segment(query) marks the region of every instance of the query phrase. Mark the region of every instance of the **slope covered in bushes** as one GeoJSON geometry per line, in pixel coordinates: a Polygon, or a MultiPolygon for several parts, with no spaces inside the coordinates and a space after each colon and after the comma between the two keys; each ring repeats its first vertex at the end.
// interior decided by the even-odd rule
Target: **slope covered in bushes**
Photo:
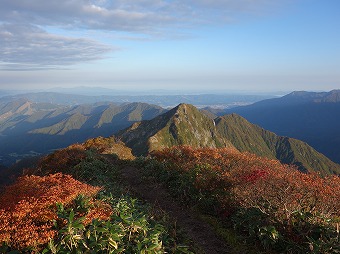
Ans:
{"type": "MultiPolygon", "coordinates": [[[[150,205],[146,204],[132,196],[121,183],[120,176],[120,168],[125,162],[118,159],[118,155],[103,155],[97,151],[103,149],[104,140],[98,139],[90,141],[86,144],[75,145],[55,152],[41,159],[37,167],[25,170],[25,176],[19,177],[14,184],[6,187],[4,192],[0,196],[0,253],[7,253],[13,251],[13,253],[166,253],[191,253],[186,246],[179,244],[175,225],[163,214],[158,212],[150,205]],[[99,148],[94,150],[94,144],[100,144],[99,148]]],[[[109,144],[109,140],[105,140],[109,144]]]]}
{"type": "Polygon", "coordinates": [[[277,161],[258,157],[248,153],[241,153],[233,149],[195,149],[183,146],[166,149],[152,153],[153,158],[142,162],[146,175],[154,175],[155,178],[165,182],[174,195],[191,206],[198,206],[201,210],[221,219],[226,226],[235,228],[251,242],[258,242],[268,249],[288,253],[336,253],[340,252],[339,231],[340,205],[340,179],[336,176],[332,176],[323,178],[314,173],[308,174],[301,173],[293,167],[281,164],[277,161]]]}
{"type": "Polygon", "coordinates": [[[0,239],[12,248],[39,250],[40,246],[48,243],[50,239],[54,238],[58,233],[54,225],[56,223],[60,224],[65,224],[62,218],[58,218],[57,205],[66,207],[71,206],[78,196],[82,196],[87,198],[92,207],[91,212],[84,215],[84,220],[91,221],[91,218],[99,218],[104,220],[108,219],[112,211],[108,206],[101,202],[94,201],[93,197],[99,192],[100,188],[91,186],[73,179],[70,175],[56,174],[42,177],[38,176],[25,176],[18,179],[16,183],[6,188],[5,192],[0,197],[0,239]]]}
{"type": "Polygon", "coordinates": [[[322,177],[315,173],[306,174],[299,171],[294,167],[281,164],[278,160],[264,158],[248,153],[242,153],[233,148],[194,148],[187,146],[178,146],[154,152],[147,157],[132,158],[130,149],[112,138],[98,138],[57,151],[41,159],[36,167],[24,170],[24,174],[13,185],[7,186],[0,196],[0,254],[12,251],[39,253],[83,253],[87,252],[104,253],[193,253],[202,253],[198,242],[193,242],[194,238],[185,234],[184,230],[190,230],[194,235],[196,230],[201,230],[200,223],[210,223],[217,236],[225,240],[228,253],[340,253],[339,233],[340,211],[340,180],[338,176],[322,177]],[[144,190],[153,194],[155,202],[161,207],[162,199],[168,195],[157,195],[161,192],[171,194],[172,198],[165,202],[171,202],[181,209],[181,216],[187,216],[199,221],[181,229],[184,233],[179,233],[181,219],[176,225],[165,211],[149,204],[142,199],[144,190]],[[138,180],[138,193],[131,194],[128,179],[138,180]],[[129,177],[125,175],[134,172],[135,176],[129,177]]]}

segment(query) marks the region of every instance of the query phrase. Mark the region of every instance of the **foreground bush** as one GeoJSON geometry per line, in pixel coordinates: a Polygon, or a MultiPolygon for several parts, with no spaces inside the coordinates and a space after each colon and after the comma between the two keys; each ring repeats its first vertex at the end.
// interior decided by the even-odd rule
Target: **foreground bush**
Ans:
{"type": "Polygon", "coordinates": [[[105,221],[96,219],[89,224],[84,226],[82,217],[77,219],[74,218],[74,214],[79,210],[65,210],[61,206],[58,211],[59,216],[65,218],[67,222],[66,226],[59,228],[57,237],[49,242],[48,247],[43,251],[46,253],[191,253],[186,246],[178,246],[175,241],[169,234],[168,229],[164,226],[156,222],[148,212],[148,208],[136,200],[129,197],[116,198],[112,197],[105,200],[111,204],[113,211],[110,220],[105,221]]]}
{"type": "Polygon", "coordinates": [[[118,156],[103,156],[94,149],[86,151],[82,146],[76,145],[65,149],[57,151],[43,158],[37,167],[25,171],[30,174],[35,173],[42,176],[33,175],[21,177],[14,185],[7,187],[6,192],[0,196],[0,253],[118,253],[191,253],[186,246],[178,244],[178,234],[175,224],[163,213],[150,206],[130,197],[121,183],[118,156]],[[90,186],[99,184],[102,188],[90,186]],[[61,170],[63,173],[52,174],[61,170]],[[88,183],[83,183],[78,180],[88,183]]]}
{"type": "Polygon", "coordinates": [[[6,188],[5,192],[0,197],[0,245],[5,244],[11,248],[22,250],[28,249],[37,250],[56,236],[57,232],[54,221],[58,221],[60,225],[63,225],[63,220],[58,220],[57,208],[56,203],[65,206],[71,206],[78,196],[81,195],[88,197],[92,207],[91,211],[87,214],[83,214],[88,221],[93,218],[106,219],[111,215],[111,208],[101,202],[92,200],[101,188],[95,187],[79,182],[70,176],[59,173],[43,177],[37,176],[25,176],[18,179],[16,183],[6,188]]]}
{"type": "Polygon", "coordinates": [[[132,153],[132,150],[126,146],[123,142],[119,141],[113,136],[112,136],[108,138],[99,137],[91,139],[88,140],[81,145],[82,146],[87,150],[90,149],[94,149],[103,154],[114,154],[118,156],[118,158],[125,160],[131,160],[135,158],[132,153]]]}
{"type": "Polygon", "coordinates": [[[233,220],[233,226],[253,239],[257,239],[267,248],[273,248],[280,251],[289,252],[340,253],[339,230],[340,206],[340,180],[337,176],[322,178],[315,174],[305,174],[300,172],[293,167],[281,164],[277,161],[258,157],[248,153],[241,153],[235,150],[227,149],[193,149],[189,147],[174,147],[162,151],[154,152],[153,156],[158,162],[148,160],[146,167],[160,179],[166,182],[178,197],[192,204],[199,203],[202,208],[209,212],[213,211],[226,221],[233,220]]]}

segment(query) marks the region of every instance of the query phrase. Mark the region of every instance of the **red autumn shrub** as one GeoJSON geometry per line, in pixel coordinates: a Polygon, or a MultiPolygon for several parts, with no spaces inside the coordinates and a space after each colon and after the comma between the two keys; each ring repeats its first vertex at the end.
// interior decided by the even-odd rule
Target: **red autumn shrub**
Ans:
{"type": "MultiPolygon", "coordinates": [[[[15,184],[8,186],[0,197],[0,246],[5,243],[13,248],[21,250],[30,247],[36,248],[40,245],[45,244],[51,239],[54,238],[57,232],[53,228],[53,220],[57,219],[56,203],[61,203],[65,206],[70,205],[78,195],[82,195],[93,198],[101,188],[88,185],[75,180],[70,175],[56,174],[42,177],[38,176],[28,176],[20,177],[15,184]]],[[[104,219],[108,219],[111,213],[111,209],[104,204],[91,200],[94,205],[94,209],[90,211],[86,218],[88,220],[95,218],[104,219]]]]}
{"type": "Polygon", "coordinates": [[[49,173],[52,174],[59,172],[65,173],[69,173],[70,169],[72,169],[84,159],[86,158],[86,151],[82,145],[76,144],[63,149],[58,150],[42,158],[39,162],[37,168],[28,170],[25,171],[25,174],[36,174],[34,175],[40,174],[45,175],[49,173]]]}
{"type": "Polygon", "coordinates": [[[195,184],[196,188],[206,190],[217,194],[220,205],[228,210],[230,207],[257,208],[266,214],[272,215],[275,220],[280,222],[291,223],[290,220],[295,211],[309,212],[320,215],[324,218],[335,218],[340,216],[340,178],[336,176],[331,176],[323,178],[316,174],[306,174],[299,171],[293,166],[283,165],[278,161],[260,157],[249,153],[241,153],[235,150],[222,148],[218,149],[211,148],[195,149],[185,146],[180,146],[154,152],[153,155],[158,161],[167,162],[172,165],[168,170],[176,170],[184,172],[190,171],[195,172],[195,184]],[[223,193],[229,195],[220,195],[223,193]]]}
{"type": "Polygon", "coordinates": [[[245,208],[256,207],[266,213],[271,213],[275,212],[275,217],[281,221],[289,220],[295,211],[311,212],[320,215],[325,218],[330,218],[336,216],[340,216],[340,202],[338,198],[340,194],[340,181],[339,177],[333,176],[322,178],[318,175],[314,173],[310,174],[306,174],[288,166],[282,165],[281,167],[269,168],[264,171],[260,171],[261,178],[258,172],[248,174],[244,171],[240,177],[240,172],[234,176],[234,182],[232,190],[237,203],[245,208]]]}

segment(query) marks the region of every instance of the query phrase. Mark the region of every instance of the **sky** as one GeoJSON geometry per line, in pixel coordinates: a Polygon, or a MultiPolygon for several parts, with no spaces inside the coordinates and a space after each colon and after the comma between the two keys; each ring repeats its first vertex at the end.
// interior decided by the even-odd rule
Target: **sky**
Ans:
{"type": "Polygon", "coordinates": [[[123,90],[150,90],[154,89],[175,90],[236,91],[291,91],[295,90],[326,91],[340,88],[340,0],[334,0],[116,0],[0,0],[0,89],[34,89],[58,87],[95,86],[123,90]]]}

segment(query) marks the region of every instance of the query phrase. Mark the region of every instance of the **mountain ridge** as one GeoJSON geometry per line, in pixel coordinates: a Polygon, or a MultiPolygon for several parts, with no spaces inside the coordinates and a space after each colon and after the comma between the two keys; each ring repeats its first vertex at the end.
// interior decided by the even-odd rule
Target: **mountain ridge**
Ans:
{"type": "MultiPolygon", "coordinates": [[[[23,157],[31,155],[31,151],[42,153],[46,153],[53,149],[57,149],[68,146],[73,143],[82,142],[91,137],[104,136],[110,136],[120,130],[129,126],[133,123],[145,119],[152,119],[159,114],[168,111],[158,106],[141,103],[137,103],[118,105],[111,103],[105,103],[89,104],[73,106],[64,106],[48,104],[33,103],[28,100],[20,99],[17,103],[16,109],[26,105],[28,103],[33,110],[28,111],[23,109],[1,121],[0,130],[0,141],[2,145],[0,148],[0,164],[4,164],[8,165],[23,157]]],[[[0,109],[10,109],[2,106],[7,103],[0,104],[0,109]]]]}
{"type": "Polygon", "coordinates": [[[225,147],[234,148],[242,152],[249,152],[266,158],[277,159],[286,164],[295,164],[301,171],[317,171],[324,175],[331,174],[340,174],[340,165],[336,164],[304,142],[291,138],[279,136],[256,125],[252,124],[242,117],[236,114],[226,115],[212,120],[207,116],[192,105],[184,104],[180,104],[175,108],[151,120],[139,122],[128,128],[119,132],[117,135],[128,147],[130,147],[135,155],[145,155],[155,150],[178,145],[188,145],[194,147],[225,147]]]}
{"type": "MultiPolygon", "coordinates": [[[[192,105],[182,103],[166,113],[148,121],[141,122],[121,131],[117,134],[127,146],[131,147],[134,152],[138,155],[144,155],[154,150],[158,150],[166,147],[185,144],[195,147],[220,147],[224,140],[218,138],[215,134],[215,125],[213,120],[201,113],[192,105]],[[143,130],[140,131],[141,126],[151,130],[147,132],[143,130]],[[186,135],[182,135],[182,131],[186,133],[186,135]]],[[[229,142],[225,142],[223,145],[233,147],[229,142]]]]}
{"type": "Polygon", "coordinates": [[[340,164],[340,90],[331,90],[333,91],[320,93],[312,92],[294,92],[281,98],[262,101],[247,106],[237,107],[220,112],[213,112],[216,114],[236,113],[244,117],[248,120],[264,128],[274,132],[282,136],[287,136],[301,140],[307,143],[334,161],[340,164]]]}

